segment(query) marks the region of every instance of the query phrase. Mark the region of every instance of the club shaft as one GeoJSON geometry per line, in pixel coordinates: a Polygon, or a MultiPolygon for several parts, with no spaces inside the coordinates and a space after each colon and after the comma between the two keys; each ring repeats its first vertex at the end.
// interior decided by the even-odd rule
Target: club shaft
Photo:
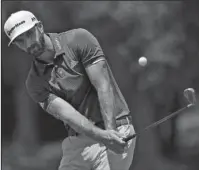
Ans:
{"type": "Polygon", "coordinates": [[[188,108],[194,105],[191,104],[187,106],[178,110],[163,118],[158,121],[157,121],[146,127],[142,130],[139,132],[129,136],[123,140],[126,142],[129,141],[129,140],[134,138],[134,137],[138,136],[144,132],[148,131],[147,130],[157,126],[160,124],[161,124],[171,118],[175,116],[183,111],[188,108]]]}

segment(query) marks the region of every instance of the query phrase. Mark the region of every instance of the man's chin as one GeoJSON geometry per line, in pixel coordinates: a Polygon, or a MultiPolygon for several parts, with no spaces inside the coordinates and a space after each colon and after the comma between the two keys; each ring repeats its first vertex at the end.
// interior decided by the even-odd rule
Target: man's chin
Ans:
{"type": "Polygon", "coordinates": [[[29,53],[31,55],[37,58],[40,58],[38,57],[42,55],[44,51],[42,50],[38,51],[37,51],[29,53]]]}

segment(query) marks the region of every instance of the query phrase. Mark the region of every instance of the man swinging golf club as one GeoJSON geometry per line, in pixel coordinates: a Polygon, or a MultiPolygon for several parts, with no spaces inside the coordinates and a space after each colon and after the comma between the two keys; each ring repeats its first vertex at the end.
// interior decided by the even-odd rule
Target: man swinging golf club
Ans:
{"type": "Polygon", "coordinates": [[[82,28],[74,29],[60,33],[45,33],[42,23],[29,11],[19,11],[10,15],[4,26],[4,31],[10,40],[9,45],[13,44],[25,52],[33,56],[33,60],[26,82],[28,92],[32,99],[42,107],[47,112],[56,118],[64,122],[68,131],[69,136],[64,139],[62,143],[63,154],[59,168],[59,170],[128,170],[133,160],[135,144],[135,138],[125,142],[123,139],[135,134],[129,109],[123,96],[114,78],[102,49],[97,39],[88,31],[82,28]]]}

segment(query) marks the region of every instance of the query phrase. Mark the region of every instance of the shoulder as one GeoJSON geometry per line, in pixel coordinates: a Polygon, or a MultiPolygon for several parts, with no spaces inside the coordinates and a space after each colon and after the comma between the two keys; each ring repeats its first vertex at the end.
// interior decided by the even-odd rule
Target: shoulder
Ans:
{"type": "Polygon", "coordinates": [[[86,29],[82,28],[78,28],[74,30],[77,36],[78,35],[91,35],[91,32],[86,29]]]}
{"type": "Polygon", "coordinates": [[[35,80],[34,82],[34,77],[35,77],[33,72],[32,65],[29,71],[28,75],[26,79],[25,84],[27,91],[30,97],[33,98],[33,96],[34,90],[33,90],[35,85],[34,84],[35,80]]]}
{"type": "Polygon", "coordinates": [[[74,29],[68,30],[57,34],[61,37],[73,37],[81,35],[92,35],[90,34],[92,33],[87,30],[83,28],[78,28],[74,29]]]}
{"type": "Polygon", "coordinates": [[[33,82],[34,76],[33,63],[32,63],[27,77],[25,83],[26,87],[28,91],[32,88],[32,84],[34,81],[33,82]]]}
{"type": "Polygon", "coordinates": [[[31,98],[33,98],[34,101],[38,102],[41,95],[44,91],[45,87],[45,81],[39,76],[37,74],[36,70],[34,69],[34,65],[32,62],[32,64],[27,77],[25,83],[25,84],[27,91],[31,98]]]}
{"type": "Polygon", "coordinates": [[[59,32],[59,37],[61,41],[61,42],[63,45],[67,44],[70,48],[75,50],[78,48],[76,47],[81,47],[86,45],[87,44],[92,44],[96,42],[97,40],[93,35],[92,33],[91,33],[87,30],[83,28],[75,28],[77,29],[73,29],[60,33],[59,32]]]}
{"type": "Polygon", "coordinates": [[[33,67],[33,62],[32,64],[27,77],[25,82],[26,88],[29,94],[31,95],[36,87],[37,87],[36,84],[37,83],[39,83],[39,81],[35,79],[37,79],[36,73],[33,67]]]}
{"type": "Polygon", "coordinates": [[[80,38],[86,39],[91,38],[95,37],[94,36],[91,32],[83,28],[79,28],[75,30],[75,35],[77,39],[80,38]]]}
{"type": "Polygon", "coordinates": [[[66,39],[69,41],[76,40],[74,39],[79,37],[86,36],[93,36],[93,34],[87,30],[83,28],[77,28],[75,29],[67,30],[67,31],[56,33],[47,33],[50,34],[56,34],[56,36],[57,36],[61,39],[63,40],[66,39]]]}
{"type": "Polygon", "coordinates": [[[62,37],[64,37],[68,39],[68,42],[73,42],[74,40],[74,42],[82,40],[82,41],[86,39],[93,38],[94,36],[91,32],[83,28],[77,28],[75,29],[69,30],[65,32],[60,33],[59,35],[62,37]]]}
{"type": "Polygon", "coordinates": [[[67,35],[72,35],[77,34],[75,35],[87,34],[91,34],[87,29],[81,28],[77,28],[69,30],[68,30],[64,32],[58,34],[62,35],[64,34],[67,35]]]}

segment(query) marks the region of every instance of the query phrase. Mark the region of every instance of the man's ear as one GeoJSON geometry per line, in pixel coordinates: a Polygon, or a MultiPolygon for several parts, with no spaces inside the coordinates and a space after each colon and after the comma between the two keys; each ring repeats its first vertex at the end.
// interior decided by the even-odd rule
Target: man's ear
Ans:
{"type": "Polygon", "coordinates": [[[40,20],[37,24],[36,23],[37,27],[41,33],[44,33],[44,30],[43,25],[41,21],[40,20]]]}

